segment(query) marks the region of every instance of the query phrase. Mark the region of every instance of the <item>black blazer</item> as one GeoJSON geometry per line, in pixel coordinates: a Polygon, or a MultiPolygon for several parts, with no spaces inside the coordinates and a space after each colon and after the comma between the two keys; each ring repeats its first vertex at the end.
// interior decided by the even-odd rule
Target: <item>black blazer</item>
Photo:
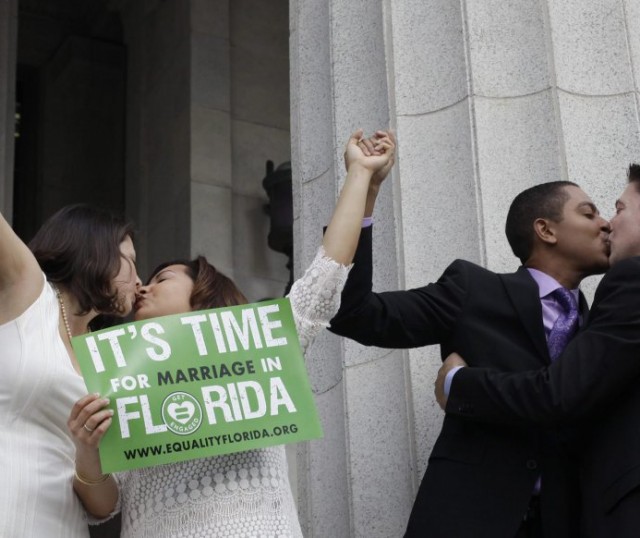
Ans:
{"type": "Polygon", "coordinates": [[[580,425],[581,485],[583,504],[583,535],[601,538],[640,537],[640,390],[638,386],[640,371],[640,258],[632,258],[618,263],[605,275],[597,289],[588,322],[558,360],[549,367],[539,371],[508,375],[484,369],[465,368],[456,373],[446,411],[454,416],[495,422],[553,424],[571,421],[580,425]]]}
{"type": "MultiPolygon", "coordinates": [[[[436,283],[412,290],[380,293],[372,293],[371,228],[363,230],[352,270],[342,295],[341,309],[331,323],[331,331],[366,345],[401,348],[440,344],[442,357],[456,350],[473,366],[496,368],[501,371],[514,372],[540,368],[550,363],[545,337],[537,285],[524,267],[512,274],[499,275],[469,262],[458,260],[452,263],[436,283]]],[[[432,452],[410,519],[406,535],[434,538],[512,538],[520,525],[537,478],[541,475],[545,494],[542,498],[542,511],[545,528],[552,536],[565,537],[577,535],[575,467],[559,432],[552,428],[468,421],[456,416],[447,416],[432,452]]],[[[581,297],[581,306],[585,315],[586,302],[581,297]]]]}

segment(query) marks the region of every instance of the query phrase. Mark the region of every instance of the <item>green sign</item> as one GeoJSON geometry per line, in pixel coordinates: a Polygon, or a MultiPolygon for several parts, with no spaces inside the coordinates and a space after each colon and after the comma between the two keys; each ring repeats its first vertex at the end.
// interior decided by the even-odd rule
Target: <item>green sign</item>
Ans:
{"type": "Polygon", "coordinates": [[[317,438],[323,435],[299,344],[289,299],[280,299],[260,303],[167,316],[118,326],[74,338],[73,346],[89,391],[111,399],[109,406],[114,412],[113,422],[101,442],[100,453],[103,472],[112,472],[247,450],[317,438]]]}

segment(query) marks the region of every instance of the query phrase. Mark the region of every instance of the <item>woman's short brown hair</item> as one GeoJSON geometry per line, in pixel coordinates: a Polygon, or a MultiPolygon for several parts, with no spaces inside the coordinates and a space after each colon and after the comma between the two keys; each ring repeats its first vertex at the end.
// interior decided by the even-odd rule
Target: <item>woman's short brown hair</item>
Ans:
{"type": "Polygon", "coordinates": [[[158,266],[152,273],[149,280],[165,268],[172,265],[181,265],[186,267],[188,276],[193,280],[194,284],[190,299],[190,304],[193,310],[200,310],[245,304],[249,302],[231,279],[226,276],[209,263],[204,256],[199,256],[194,260],[176,260],[164,263],[158,266]]]}
{"type": "Polygon", "coordinates": [[[82,204],[63,207],[44,223],[28,245],[50,282],[63,284],[77,300],[81,310],[77,314],[84,314],[92,310],[106,314],[114,314],[120,311],[117,290],[113,289],[112,280],[116,277],[121,265],[120,244],[128,237],[133,238],[133,224],[107,211],[82,204]]]}

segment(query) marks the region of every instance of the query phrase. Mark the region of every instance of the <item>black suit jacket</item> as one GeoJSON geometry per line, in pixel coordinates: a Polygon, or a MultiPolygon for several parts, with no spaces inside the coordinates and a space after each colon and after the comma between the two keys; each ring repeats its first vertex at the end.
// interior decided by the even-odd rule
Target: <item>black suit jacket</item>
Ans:
{"type": "MultiPolygon", "coordinates": [[[[343,292],[341,309],[331,323],[331,331],[366,345],[401,348],[440,344],[442,356],[457,350],[471,366],[490,367],[509,372],[541,368],[550,362],[545,338],[537,284],[524,268],[513,274],[499,275],[469,262],[458,260],[452,263],[436,283],[412,290],[380,293],[372,293],[371,228],[363,230],[351,273],[343,292]]],[[[542,499],[543,523],[551,536],[565,537],[576,535],[575,475],[571,471],[574,467],[560,435],[552,428],[467,421],[457,416],[447,416],[433,450],[410,519],[407,535],[434,538],[512,538],[520,525],[537,478],[542,475],[545,494],[542,499]]]]}
{"type": "Polygon", "coordinates": [[[583,504],[583,536],[602,538],[640,537],[640,390],[638,386],[640,371],[640,258],[632,258],[618,263],[608,271],[598,287],[588,322],[558,360],[543,370],[512,375],[484,369],[464,368],[456,373],[446,409],[452,417],[510,423],[551,424],[570,421],[581,425],[583,435],[579,438],[580,452],[580,473],[583,504]]]}

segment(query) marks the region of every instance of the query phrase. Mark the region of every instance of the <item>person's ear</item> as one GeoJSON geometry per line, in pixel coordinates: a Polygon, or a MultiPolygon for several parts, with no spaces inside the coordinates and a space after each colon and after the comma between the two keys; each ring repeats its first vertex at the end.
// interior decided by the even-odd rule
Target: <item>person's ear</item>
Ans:
{"type": "Polygon", "coordinates": [[[547,219],[539,218],[534,221],[533,225],[535,237],[536,240],[549,245],[555,245],[557,242],[557,237],[555,231],[554,223],[547,219]]]}

